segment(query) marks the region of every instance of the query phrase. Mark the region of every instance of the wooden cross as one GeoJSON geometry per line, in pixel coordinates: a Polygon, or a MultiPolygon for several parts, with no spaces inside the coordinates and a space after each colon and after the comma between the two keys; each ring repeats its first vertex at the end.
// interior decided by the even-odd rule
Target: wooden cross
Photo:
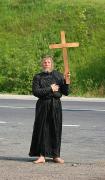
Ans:
{"type": "Polygon", "coordinates": [[[65,34],[65,32],[63,31],[61,31],[61,44],[53,44],[49,45],[50,50],[51,49],[62,48],[63,52],[64,67],[64,73],[67,85],[68,84],[70,83],[70,79],[69,76],[66,75],[69,73],[70,73],[68,59],[67,52],[67,48],[70,47],[78,47],[79,45],[79,43],[78,42],[74,43],[66,43],[65,34]]]}

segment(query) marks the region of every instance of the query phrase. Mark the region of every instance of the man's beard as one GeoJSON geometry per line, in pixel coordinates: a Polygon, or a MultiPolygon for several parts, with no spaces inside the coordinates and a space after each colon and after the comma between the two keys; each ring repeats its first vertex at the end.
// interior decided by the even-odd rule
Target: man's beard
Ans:
{"type": "Polygon", "coordinates": [[[53,70],[50,68],[51,69],[47,68],[42,70],[45,72],[51,72],[53,70]]]}

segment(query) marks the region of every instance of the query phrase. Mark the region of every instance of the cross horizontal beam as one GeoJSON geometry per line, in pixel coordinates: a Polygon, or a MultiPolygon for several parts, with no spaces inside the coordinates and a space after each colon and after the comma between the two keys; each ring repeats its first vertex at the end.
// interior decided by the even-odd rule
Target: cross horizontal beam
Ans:
{"type": "Polygon", "coordinates": [[[52,49],[59,48],[72,47],[79,47],[79,43],[77,42],[78,43],[74,42],[76,43],[67,43],[57,44],[53,44],[49,45],[49,48],[52,49]]]}

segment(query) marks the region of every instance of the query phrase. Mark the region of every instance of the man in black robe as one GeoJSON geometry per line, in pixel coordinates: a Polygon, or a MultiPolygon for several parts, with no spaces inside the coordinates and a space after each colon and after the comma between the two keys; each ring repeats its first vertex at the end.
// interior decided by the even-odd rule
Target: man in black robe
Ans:
{"type": "Polygon", "coordinates": [[[32,89],[33,95],[39,98],[36,104],[36,109],[35,122],[34,122],[32,138],[30,149],[29,156],[39,156],[39,158],[33,163],[44,163],[45,161],[45,157],[52,157],[54,162],[63,163],[64,163],[64,160],[60,158],[61,137],[62,135],[62,108],[60,99],[62,95],[62,94],[67,95],[69,94],[69,84],[67,84],[64,78],[63,74],[55,70],[53,70],[53,61],[51,57],[47,57],[43,58],[42,63],[43,71],[40,73],[35,75],[33,79],[32,89]]]}

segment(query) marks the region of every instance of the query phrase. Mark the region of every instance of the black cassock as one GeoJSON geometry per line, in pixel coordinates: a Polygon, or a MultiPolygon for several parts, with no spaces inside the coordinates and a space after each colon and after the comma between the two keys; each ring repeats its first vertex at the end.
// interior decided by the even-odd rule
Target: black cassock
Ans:
{"type": "Polygon", "coordinates": [[[51,71],[53,72],[42,72],[34,76],[33,81],[32,89],[33,93],[33,95],[39,98],[36,104],[36,109],[35,122],[34,122],[32,138],[30,149],[29,156],[38,156],[42,155],[48,157],[60,157],[61,138],[62,134],[62,107],[60,99],[62,95],[62,94],[67,95],[68,95],[69,91],[69,85],[66,84],[64,79],[63,74],[55,70],[51,71]],[[56,84],[60,87],[58,92],[53,92],[50,85],[55,83],[56,84]]]}

